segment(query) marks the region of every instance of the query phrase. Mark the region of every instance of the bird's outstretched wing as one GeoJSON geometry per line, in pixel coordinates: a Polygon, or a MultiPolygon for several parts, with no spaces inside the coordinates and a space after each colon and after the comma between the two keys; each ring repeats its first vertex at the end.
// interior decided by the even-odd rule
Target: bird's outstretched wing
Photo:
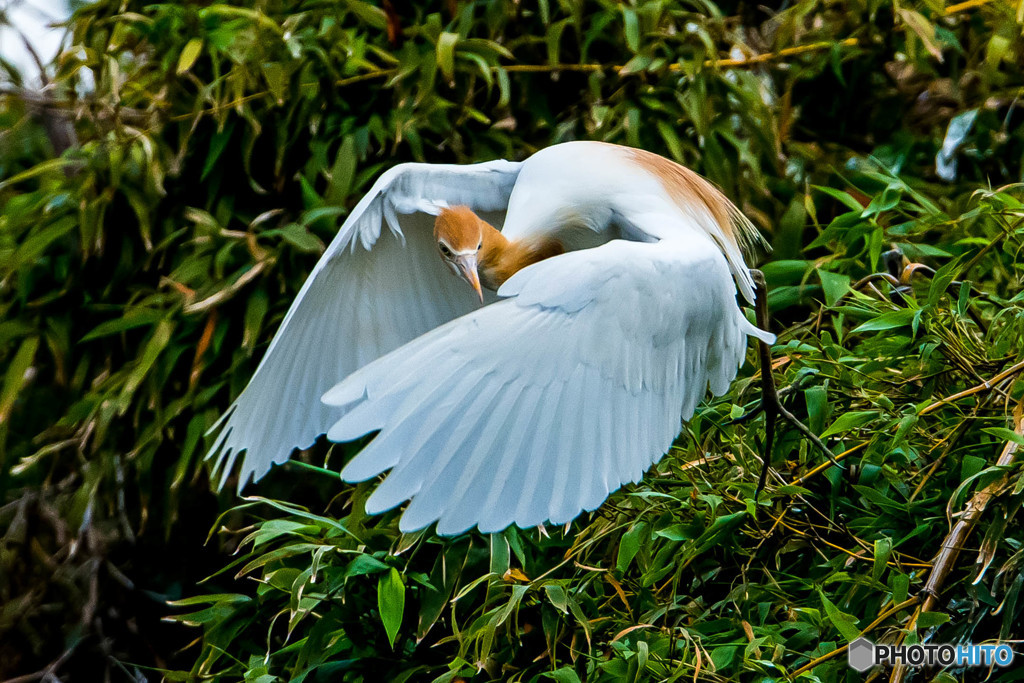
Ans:
{"type": "Polygon", "coordinates": [[[773,339],[749,323],[736,303],[736,290],[726,258],[708,237],[693,237],[650,244],[618,240],[593,248],[557,256],[521,270],[497,292],[506,299],[443,325],[358,371],[326,393],[323,401],[350,409],[327,433],[332,441],[347,441],[378,429],[382,430],[341,472],[346,481],[361,481],[392,469],[365,504],[369,513],[379,513],[412,499],[399,524],[403,531],[420,529],[436,521],[439,534],[455,534],[476,526],[483,532],[498,531],[513,523],[525,528],[545,522],[563,523],[598,506],[623,483],[635,481],[668,450],[681,425],[710,388],[716,396],[725,392],[744,359],[747,335],[773,339]]]}
{"type": "Polygon", "coordinates": [[[521,164],[497,161],[470,165],[402,164],[384,173],[353,210],[297,295],[251,381],[218,423],[221,430],[207,456],[216,458],[215,469],[222,468],[221,487],[240,453],[245,451],[238,487],[263,476],[273,464],[286,461],[294,449],[309,447],[343,412],[320,402],[322,393],[354,371],[433,328],[479,307],[474,291],[452,274],[439,257],[432,235],[433,215],[444,205],[465,205],[479,212],[504,212],[521,164]]]}

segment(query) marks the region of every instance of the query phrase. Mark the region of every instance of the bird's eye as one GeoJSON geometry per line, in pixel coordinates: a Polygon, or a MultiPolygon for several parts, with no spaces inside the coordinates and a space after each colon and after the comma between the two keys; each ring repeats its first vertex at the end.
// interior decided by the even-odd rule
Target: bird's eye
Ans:
{"type": "Polygon", "coordinates": [[[482,247],[482,239],[478,245],[477,250],[479,251],[482,247]]]}
{"type": "Polygon", "coordinates": [[[448,256],[450,256],[452,253],[448,246],[443,243],[439,243],[439,247],[443,255],[448,256]]]}

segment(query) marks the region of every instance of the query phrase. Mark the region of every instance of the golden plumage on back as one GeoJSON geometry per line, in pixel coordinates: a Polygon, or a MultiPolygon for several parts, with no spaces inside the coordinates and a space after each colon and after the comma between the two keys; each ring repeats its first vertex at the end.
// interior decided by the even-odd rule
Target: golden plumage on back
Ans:
{"type": "MultiPolygon", "coordinates": [[[[716,187],[709,181],[693,171],[669,159],[642,149],[618,147],[628,159],[659,179],[663,187],[680,208],[699,207],[706,209],[720,229],[723,237],[737,247],[748,249],[756,243],[764,245],[763,238],[746,216],[716,187]]],[[[713,238],[719,241],[719,236],[712,234],[713,238]]]]}

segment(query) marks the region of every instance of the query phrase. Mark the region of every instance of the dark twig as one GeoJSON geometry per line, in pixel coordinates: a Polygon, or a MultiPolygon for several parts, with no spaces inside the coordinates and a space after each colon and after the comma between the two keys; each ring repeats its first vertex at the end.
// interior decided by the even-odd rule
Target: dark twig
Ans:
{"type": "Polygon", "coordinates": [[[36,681],[55,678],[55,673],[70,657],[74,652],[81,641],[79,640],[70,645],[60,656],[44,669],[36,672],[4,680],[2,683],[32,683],[36,681]]]}
{"type": "MultiPolygon", "coordinates": [[[[766,342],[758,340],[759,361],[761,369],[762,402],[766,419],[764,454],[762,468],[754,495],[755,501],[766,484],[775,433],[775,422],[779,415],[792,425],[825,454],[834,466],[844,469],[829,448],[805,425],[782,405],[773,377],[770,349],[766,342]]],[[[768,330],[770,322],[767,306],[767,290],[763,273],[759,270],[751,269],[751,273],[756,289],[755,311],[757,324],[761,329],[768,330]]]]}
{"type": "MultiPolygon", "coordinates": [[[[777,390],[780,400],[785,399],[796,392],[807,388],[816,381],[816,375],[812,374],[804,374],[799,376],[791,383],[777,390]]],[[[747,411],[725,423],[726,427],[744,423],[752,419],[761,413],[764,408],[763,401],[757,400],[755,405],[747,411]]]]}
{"type": "Polygon", "coordinates": [[[15,29],[22,41],[24,46],[29,53],[39,71],[40,77],[40,81],[44,87],[49,85],[50,81],[46,73],[46,66],[34,46],[25,34],[19,29],[15,29]]]}

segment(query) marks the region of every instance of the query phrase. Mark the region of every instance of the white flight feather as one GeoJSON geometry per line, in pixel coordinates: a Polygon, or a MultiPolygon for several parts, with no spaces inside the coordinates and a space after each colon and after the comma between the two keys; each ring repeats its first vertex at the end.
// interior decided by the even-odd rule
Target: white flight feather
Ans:
{"type": "Polygon", "coordinates": [[[492,216],[499,224],[521,164],[496,161],[470,165],[403,164],[386,171],[354,208],[298,293],[250,382],[214,427],[222,429],[207,456],[215,459],[215,470],[221,469],[221,487],[242,451],[245,455],[239,474],[239,490],[251,479],[259,479],[274,464],[286,461],[294,449],[307,447],[345,412],[318,401],[325,390],[358,368],[435,327],[478,307],[474,293],[444,267],[433,241],[433,215],[446,205],[466,205],[480,212],[500,212],[492,216]]]}
{"type": "Polygon", "coordinates": [[[506,299],[458,318],[360,369],[324,395],[324,401],[355,405],[331,432],[357,434],[361,414],[372,414],[375,419],[365,423],[366,431],[381,430],[373,443],[346,466],[341,476],[357,480],[392,469],[367,503],[367,511],[380,512],[412,498],[399,526],[408,532],[439,521],[438,533],[454,534],[475,526],[490,532],[515,523],[526,528],[548,520],[559,525],[598,505],[616,488],[637,478],[667,451],[680,426],[708,390],[725,388],[713,368],[727,368],[730,380],[744,359],[747,334],[771,339],[748,322],[736,303],[736,289],[725,257],[706,235],[680,228],[678,237],[651,244],[616,240],[599,247],[555,257],[521,270],[498,293],[506,299]],[[404,424],[440,424],[444,439],[430,441],[431,448],[408,448],[396,459],[373,451],[374,442],[392,443],[392,434],[404,424]],[[496,481],[488,482],[480,473],[493,472],[496,481]]]}

